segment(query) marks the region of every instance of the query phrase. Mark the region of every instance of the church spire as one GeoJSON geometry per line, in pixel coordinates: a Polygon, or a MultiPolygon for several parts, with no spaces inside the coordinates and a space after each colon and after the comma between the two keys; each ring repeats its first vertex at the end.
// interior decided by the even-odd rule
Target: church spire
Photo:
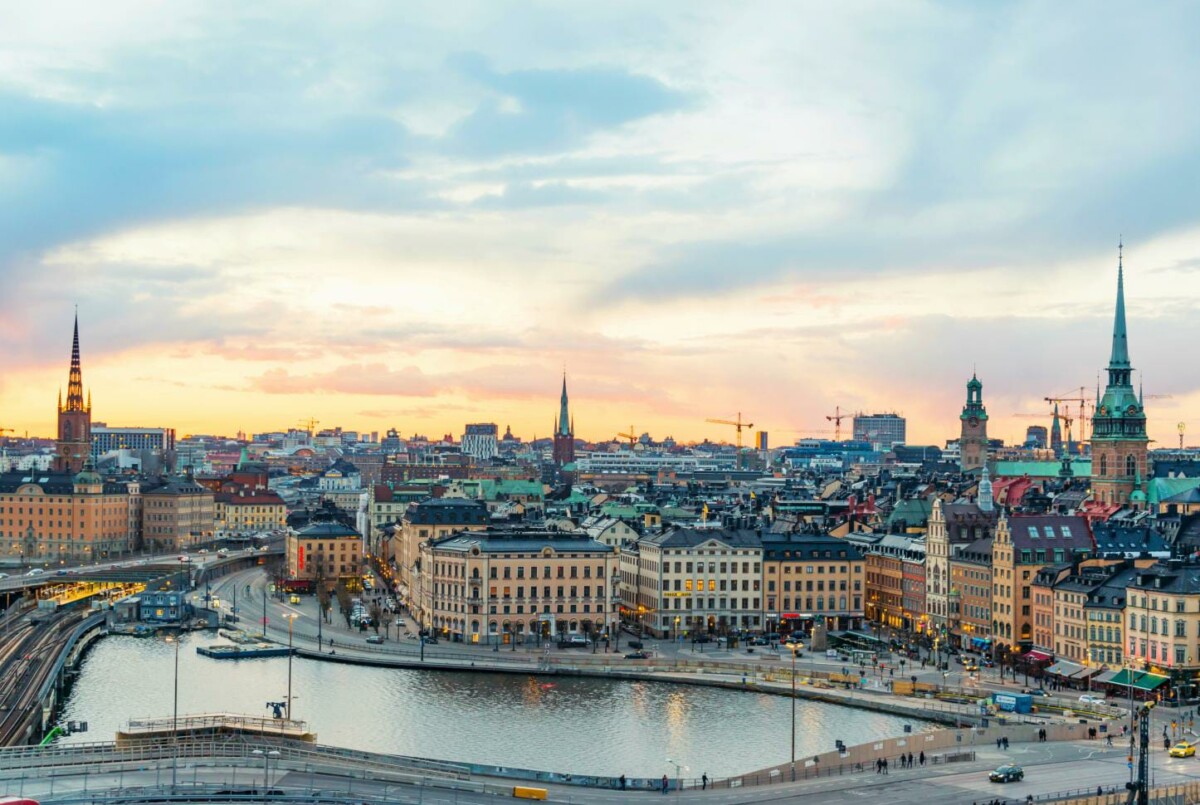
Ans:
{"type": "Polygon", "coordinates": [[[74,327],[66,406],[64,410],[71,412],[85,411],[82,380],[78,320],[78,316],[76,312],[74,327]]]}
{"type": "Polygon", "coordinates": [[[558,418],[558,432],[562,435],[571,435],[573,431],[573,423],[569,415],[568,398],[566,382],[566,376],[564,371],[560,404],[560,414],[558,418]]]}
{"type": "Polygon", "coordinates": [[[1123,286],[1123,243],[1119,243],[1117,296],[1114,319],[1112,348],[1109,369],[1128,369],[1130,365],[1127,338],[1124,291],[1123,286]]]}

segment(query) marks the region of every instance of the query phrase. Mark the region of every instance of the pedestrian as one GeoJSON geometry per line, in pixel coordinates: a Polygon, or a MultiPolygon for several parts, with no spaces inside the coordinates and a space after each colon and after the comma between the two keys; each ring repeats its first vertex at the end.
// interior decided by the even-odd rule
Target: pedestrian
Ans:
{"type": "Polygon", "coordinates": [[[913,768],[913,756],[910,751],[907,755],[908,768],[913,768]]]}
{"type": "Polygon", "coordinates": [[[661,793],[665,796],[668,792],[669,788],[669,783],[668,778],[666,774],[664,774],[661,780],[661,793]]]}
{"type": "Polygon", "coordinates": [[[626,777],[623,773],[619,778],[619,787],[622,791],[626,790],[626,786],[627,782],[626,777]]]}
{"type": "Polygon", "coordinates": [[[702,776],[702,791],[707,789],[708,778],[705,772],[702,776]]]}
{"type": "Polygon", "coordinates": [[[999,737],[996,738],[996,743],[997,749],[1001,749],[1002,741],[1003,740],[999,737]]]}
{"type": "Polygon", "coordinates": [[[919,755],[919,762],[922,767],[925,765],[926,759],[925,754],[922,749],[919,755]]]}
{"type": "Polygon", "coordinates": [[[886,776],[889,772],[889,765],[888,761],[885,757],[883,760],[883,772],[886,776]]]}
{"type": "Polygon", "coordinates": [[[882,759],[877,758],[875,766],[876,766],[876,771],[877,775],[882,773],[882,759]]]}
{"type": "Polygon", "coordinates": [[[1009,748],[1009,740],[1007,736],[1006,735],[1003,739],[1003,747],[1006,752],[1009,748]]]}

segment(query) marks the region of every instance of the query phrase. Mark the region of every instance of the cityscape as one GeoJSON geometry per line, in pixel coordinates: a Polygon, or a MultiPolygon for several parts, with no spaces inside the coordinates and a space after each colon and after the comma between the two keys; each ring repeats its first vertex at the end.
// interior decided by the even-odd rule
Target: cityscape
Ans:
{"type": "Polygon", "coordinates": [[[1183,78],[1200,72],[1185,31],[1197,29],[1196,10],[1113,6],[1111,19],[1069,20],[1060,9],[773,6],[739,11],[708,4],[662,9],[453,4],[445,7],[260,10],[85,8],[63,29],[31,7],[0,40],[12,76],[0,99],[0,176],[11,178],[0,263],[9,290],[0,308],[0,803],[466,803],[513,799],[605,803],[668,796],[728,805],[763,801],[1101,805],[1200,802],[1200,451],[1191,361],[1198,247],[1189,174],[1200,140],[1183,78]],[[1113,68],[1093,47],[1124,36],[1120,99],[1106,98],[1113,68]],[[1149,123],[1101,136],[1127,102],[1149,123]]]}

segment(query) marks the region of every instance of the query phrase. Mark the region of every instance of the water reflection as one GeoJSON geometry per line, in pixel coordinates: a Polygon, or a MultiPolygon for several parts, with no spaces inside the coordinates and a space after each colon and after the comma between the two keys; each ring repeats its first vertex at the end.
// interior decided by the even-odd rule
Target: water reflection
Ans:
{"type": "MultiPolygon", "coordinates": [[[[666,758],[682,760],[694,775],[726,776],[784,762],[789,758],[791,706],[786,698],[712,688],[574,678],[378,669],[296,659],[293,669],[294,715],[309,722],[322,743],[415,756],[591,774],[658,776],[667,771],[666,758]]],[[[120,725],[131,718],[171,714],[174,649],[169,643],[128,637],[109,637],[99,643],[89,656],[65,706],[64,719],[88,720],[91,732],[70,737],[70,741],[110,740],[120,725]]],[[[227,711],[268,716],[264,702],[282,700],[286,692],[287,659],[217,661],[195,655],[195,646],[214,642],[210,635],[185,636],[180,649],[180,713],[227,711]]],[[[836,738],[851,744],[902,734],[902,718],[803,701],[797,705],[797,753],[803,756],[832,749],[836,738]]]]}

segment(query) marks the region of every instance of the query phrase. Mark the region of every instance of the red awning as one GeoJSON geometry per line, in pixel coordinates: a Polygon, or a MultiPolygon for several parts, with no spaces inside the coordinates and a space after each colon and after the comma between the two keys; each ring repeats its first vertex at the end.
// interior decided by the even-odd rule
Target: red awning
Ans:
{"type": "Polygon", "coordinates": [[[1031,650],[1024,655],[1025,658],[1029,660],[1042,662],[1043,661],[1050,661],[1054,658],[1052,656],[1043,652],[1036,650],[1031,650]]]}

